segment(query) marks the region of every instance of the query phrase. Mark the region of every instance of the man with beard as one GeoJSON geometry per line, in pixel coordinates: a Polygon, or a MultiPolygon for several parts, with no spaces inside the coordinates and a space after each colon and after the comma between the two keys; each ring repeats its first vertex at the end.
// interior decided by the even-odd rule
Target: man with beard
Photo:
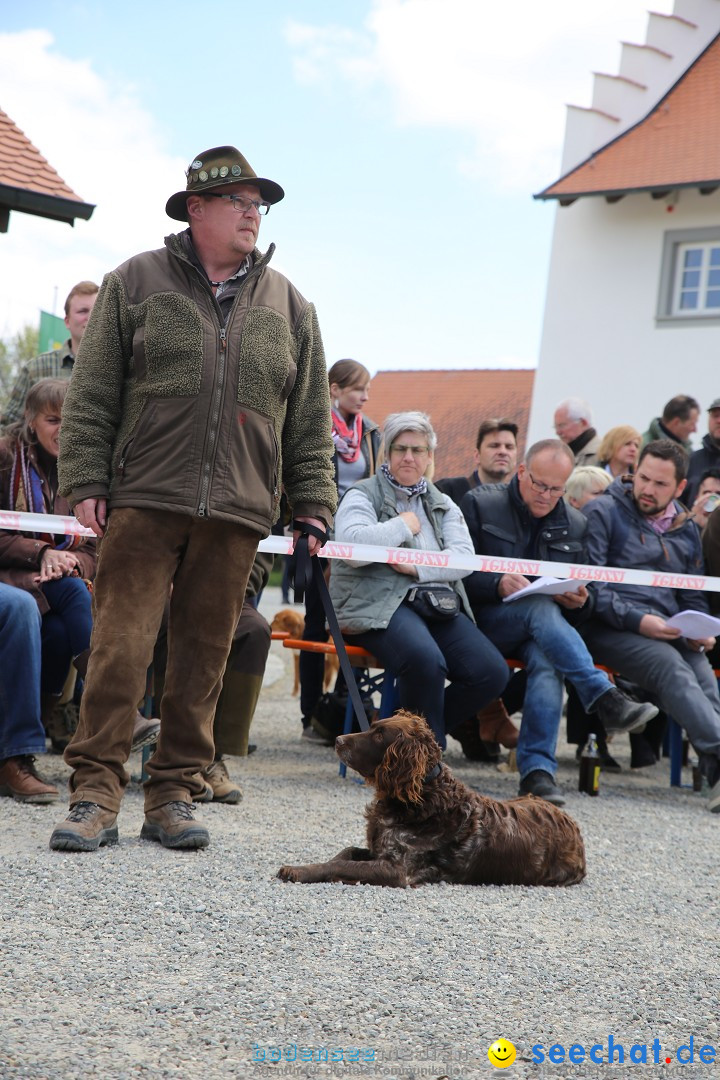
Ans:
{"type": "MultiPolygon", "coordinates": [[[[686,638],[666,621],[681,610],[708,612],[707,595],[696,590],[626,584],[597,583],[594,614],[581,630],[595,661],[615,670],[647,692],[647,696],[681,725],[698,753],[701,770],[710,784],[709,810],[720,813],[720,698],[717,681],[706,655],[715,643],[714,637],[686,638]]],[[[669,574],[696,575],[704,573],[700,532],[678,500],[686,485],[687,455],[679,444],[665,439],[650,442],[643,448],[634,477],[618,477],[601,497],[590,502],[584,511],[588,519],[587,550],[590,564],[617,566],[669,574]]]]}

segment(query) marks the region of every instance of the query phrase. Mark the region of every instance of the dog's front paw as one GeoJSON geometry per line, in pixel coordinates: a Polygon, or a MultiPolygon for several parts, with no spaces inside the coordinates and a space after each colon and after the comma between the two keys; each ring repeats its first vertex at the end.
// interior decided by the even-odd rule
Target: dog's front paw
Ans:
{"type": "Polygon", "coordinates": [[[301,878],[300,872],[301,868],[285,865],[280,868],[276,876],[281,880],[291,882],[299,882],[301,878]]]}

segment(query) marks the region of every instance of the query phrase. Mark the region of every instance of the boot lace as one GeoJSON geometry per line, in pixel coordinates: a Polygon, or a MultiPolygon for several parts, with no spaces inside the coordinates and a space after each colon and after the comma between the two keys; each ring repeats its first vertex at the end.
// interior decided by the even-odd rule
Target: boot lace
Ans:
{"type": "Polygon", "coordinates": [[[101,808],[97,804],[87,801],[80,801],[73,806],[69,812],[67,820],[77,823],[85,821],[101,808]]]}
{"type": "Polygon", "coordinates": [[[216,760],[204,770],[205,777],[209,779],[211,778],[229,780],[229,773],[223,760],[216,760]]]}
{"type": "Polygon", "coordinates": [[[40,779],[37,773],[35,765],[35,757],[32,755],[24,755],[17,758],[18,771],[23,774],[31,777],[35,779],[40,779]]]}
{"type": "Polygon", "coordinates": [[[196,809],[195,804],[189,803],[182,801],[173,801],[168,804],[168,806],[178,817],[184,819],[182,820],[194,821],[193,812],[196,809]]]}

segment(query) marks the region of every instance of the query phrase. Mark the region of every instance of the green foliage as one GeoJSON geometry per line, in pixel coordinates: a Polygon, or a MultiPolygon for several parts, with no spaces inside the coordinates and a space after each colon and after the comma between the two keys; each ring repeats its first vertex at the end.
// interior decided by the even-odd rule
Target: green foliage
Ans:
{"type": "Polygon", "coordinates": [[[37,355],[39,350],[39,329],[27,324],[9,339],[0,339],[0,405],[4,406],[9,396],[20,370],[25,363],[37,355]]]}

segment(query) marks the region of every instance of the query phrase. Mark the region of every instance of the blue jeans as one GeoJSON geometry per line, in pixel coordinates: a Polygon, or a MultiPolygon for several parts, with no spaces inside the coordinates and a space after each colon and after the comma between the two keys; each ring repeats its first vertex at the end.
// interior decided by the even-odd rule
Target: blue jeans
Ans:
{"type": "Polygon", "coordinates": [[[400,707],[425,717],[442,749],[446,748],[446,734],[501,694],[508,680],[509,673],[503,658],[495,647],[465,614],[446,621],[427,621],[402,603],[384,630],[373,630],[355,635],[346,635],[349,642],[363,646],[396,675],[400,707]]]}
{"type": "Polygon", "coordinates": [[[69,672],[71,660],[89,647],[92,627],[91,600],[90,594],[82,579],[75,577],[65,577],[43,583],[42,589],[51,609],[43,616],[41,632],[42,642],[42,692],[52,694],[61,693],[69,672]]]}
{"type": "Polygon", "coordinates": [[[593,659],[579,634],[566,620],[559,605],[548,596],[533,596],[506,604],[499,603],[478,607],[475,612],[478,625],[505,656],[519,659],[527,665],[527,685],[517,751],[517,762],[521,778],[540,768],[554,776],[557,766],[555,751],[563,701],[563,678],[568,679],[576,689],[585,710],[589,712],[597,699],[611,687],[608,677],[594,667],[593,659]]]}
{"type": "Polygon", "coordinates": [[[34,598],[22,589],[0,583],[0,759],[45,752],[45,735],[40,718],[40,675],[41,665],[40,614],[34,598]]]}

